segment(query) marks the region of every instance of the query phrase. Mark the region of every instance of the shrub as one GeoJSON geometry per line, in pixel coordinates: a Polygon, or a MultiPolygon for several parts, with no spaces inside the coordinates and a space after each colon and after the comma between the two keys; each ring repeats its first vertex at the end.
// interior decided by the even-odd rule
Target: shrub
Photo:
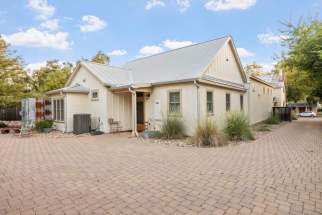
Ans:
{"type": "Polygon", "coordinates": [[[227,115],[227,119],[226,123],[225,132],[227,136],[230,140],[236,140],[234,141],[241,140],[254,140],[254,137],[250,127],[249,122],[245,114],[241,112],[232,112],[227,115]]]}
{"type": "Polygon", "coordinates": [[[4,122],[0,122],[0,128],[6,128],[7,126],[4,122]]]}
{"type": "Polygon", "coordinates": [[[41,120],[43,121],[36,122],[36,125],[35,126],[37,130],[43,132],[45,129],[52,128],[53,124],[53,121],[51,120],[41,120]]]}
{"type": "Polygon", "coordinates": [[[280,120],[281,122],[279,114],[274,114],[276,115],[272,114],[265,122],[267,124],[280,124],[280,120]]]}
{"type": "Polygon", "coordinates": [[[184,137],[185,135],[185,128],[183,123],[182,120],[177,117],[168,117],[164,120],[163,120],[161,128],[161,137],[167,139],[179,139],[184,137]]]}
{"type": "Polygon", "coordinates": [[[226,142],[223,136],[218,130],[214,122],[210,120],[206,120],[206,121],[198,125],[195,132],[194,136],[192,138],[192,142],[197,145],[200,146],[221,146],[225,144],[226,142]]]}
{"type": "Polygon", "coordinates": [[[291,115],[292,120],[298,120],[298,117],[294,111],[293,112],[292,110],[291,115]]]}
{"type": "Polygon", "coordinates": [[[162,137],[162,135],[160,131],[148,131],[150,130],[146,131],[143,133],[143,136],[146,138],[158,139],[162,137]]]}
{"type": "Polygon", "coordinates": [[[262,124],[264,125],[260,125],[260,127],[258,127],[257,131],[263,132],[270,131],[272,130],[269,128],[267,124],[262,124]]]}

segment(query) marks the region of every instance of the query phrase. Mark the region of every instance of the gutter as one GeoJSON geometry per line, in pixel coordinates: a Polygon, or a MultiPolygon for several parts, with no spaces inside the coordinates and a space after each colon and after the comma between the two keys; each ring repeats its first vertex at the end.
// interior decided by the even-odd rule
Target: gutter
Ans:
{"type": "Polygon", "coordinates": [[[274,88],[275,87],[271,84],[260,78],[253,76],[248,77],[253,80],[257,81],[270,87],[274,88]]]}
{"type": "MultiPolygon", "coordinates": [[[[192,78],[190,79],[186,79],[170,81],[159,82],[151,83],[134,84],[125,85],[121,86],[111,86],[111,90],[123,89],[130,88],[135,88],[135,86],[145,85],[147,85],[142,87],[151,87],[161,85],[174,84],[179,83],[183,83],[192,82],[199,79],[195,78],[192,78]]],[[[106,84],[105,86],[107,86],[106,84]]]]}

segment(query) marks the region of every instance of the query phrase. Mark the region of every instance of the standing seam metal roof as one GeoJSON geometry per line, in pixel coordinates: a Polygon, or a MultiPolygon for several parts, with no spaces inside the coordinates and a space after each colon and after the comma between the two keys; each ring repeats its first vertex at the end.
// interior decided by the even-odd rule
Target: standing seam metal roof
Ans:
{"type": "Polygon", "coordinates": [[[85,61],[81,62],[81,65],[83,65],[101,81],[106,85],[117,87],[118,86],[124,86],[134,84],[149,84],[183,80],[201,78],[203,72],[219,51],[232,37],[227,36],[221,38],[212,40],[205,42],[196,44],[150,56],[138,59],[128,62],[122,67],[117,67],[85,61]]]}

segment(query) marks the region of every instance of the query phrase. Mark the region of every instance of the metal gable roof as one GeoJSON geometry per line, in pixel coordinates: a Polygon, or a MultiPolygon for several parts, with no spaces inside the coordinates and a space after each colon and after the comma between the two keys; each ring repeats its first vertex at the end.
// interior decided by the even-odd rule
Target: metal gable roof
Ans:
{"type": "Polygon", "coordinates": [[[130,84],[132,83],[132,77],[131,72],[132,71],[121,68],[107,65],[101,64],[85,61],[81,62],[81,66],[82,65],[93,73],[94,77],[95,76],[102,82],[106,85],[110,85],[114,86],[130,84]]]}
{"type": "Polygon", "coordinates": [[[167,82],[174,82],[184,80],[189,80],[202,78],[202,75],[208,65],[215,57],[221,48],[230,41],[232,41],[230,36],[220,38],[196,44],[150,56],[138,59],[128,62],[122,67],[117,67],[85,61],[81,62],[76,69],[75,72],[67,83],[68,85],[80,66],[84,66],[89,71],[106,86],[116,87],[129,86],[133,84],[157,84],[167,82]]]}
{"type": "Polygon", "coordinates": [[[80,84],[77,84],[70,86],[59,89],[53,90],[46,93],[46,94],[50,95],[48,94],[66,93],[85,93],[85,94],[89,93],[89,89],[80,84]]]}
{"type": "Polygon", "coordinates": [[[125,64],[123,68],[129,69],[133,71],[133,79],[134,83],[151,83],[166,82],[176,80],[182,80],[186,79],[199,78],[202,72],[215,56],[223,45],[231,38],[229,37],[225,37],[181,48],[165,52],[155,55],[131,61],[125,64]]]}

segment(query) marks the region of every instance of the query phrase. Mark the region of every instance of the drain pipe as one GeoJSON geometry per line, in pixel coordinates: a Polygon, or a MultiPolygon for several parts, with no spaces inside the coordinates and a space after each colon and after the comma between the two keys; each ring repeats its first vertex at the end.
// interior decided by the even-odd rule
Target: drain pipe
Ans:
{"type": "Polygon", "coordinates": [[[139,136],[137,130],[137,126],[136,111],[137,107],[135,106],[137,106],[136,101],[136,91],[131,89],[131,87],[129,87],[129,91],[132,95],[132,136],[137,137],[139,136]]]}
{"type": "Polygon", "coordinates": [[[200,101],[199,90],[200,86],[197,81],[198,80],[194,80],[194,85],[196,86],[197,92],[197,120],[199,126],[200,123],[200,101]]]}
{"type": "Polygon", "coordinates": [[[251,99],[252,87],[250,81],[247,81],[246,85],[245,83],[246,87],[247,93],[246,91],[247,99],[247,111],[246,111],[249,123],[251,123],[251,117],[250,115],[251,111],[254,111],[250,109],[251,107],[251,99]]]}

